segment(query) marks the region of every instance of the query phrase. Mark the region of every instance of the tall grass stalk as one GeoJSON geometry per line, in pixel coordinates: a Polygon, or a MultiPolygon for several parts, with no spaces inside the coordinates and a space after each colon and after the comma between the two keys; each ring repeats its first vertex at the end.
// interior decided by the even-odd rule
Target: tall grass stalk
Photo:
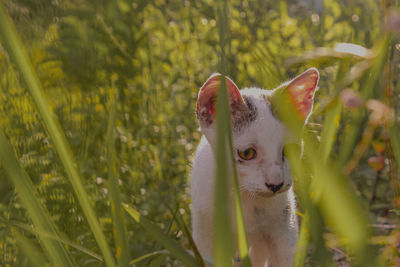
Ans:
{"type": "Polygon", "coordinates": [[[233,258],[235,257],[235,251],[232,226],[231,207],[234,207],[237,237],[236,242],[242,266],[251,266],[247,239],[241,203],[232,139],[231,120],[229,100],[226,87],[225,76],[227,69],[226,50],[229,45],[226,33],[229,32],[228,5],[226,1],[221,1],[217,4],[220,53],[219,71],[222,75],[219,87],[217,93],[216,108],[217,112],[216,117],[216,134],[217,138],[216,159],[216,176],[214,192],[215,205],[214,206],[214,262],[215,266],[231,266],[233,258]],[[231,201],[231,188],[233,188],[233,204],[231,201]],[[229,179],[233,176],[233,180],[229,179]]]}
{"type": "Polygon", "coordinates": [[[106,266],[115,266],[115,262],[108,244],[95,213],[92,207],[79,175],[77,164],[67,143],[66,138],[53,111],[51,109],[48,101],[45,95],[41,84],[25,50],[15,28],[2,3],[0,3],[0,34],[9,54],[19,71],[32,97],[47,131],[61,160],[79,202],[88,222],[89,226],[92,231],[105,260],[106,266]]]}
{"type": "MultiPolygon", "coordinates": [[[[288,128],[297,138],[297,142],[304,141],[304,159],[308,162],[304,165],[309,166],[312,176],[310,191],[306,198],[311,198],[312,204],[317,206],[319,211],[323,217],[326,224],[332,227],[335,232],[343,239],[357,257],[357,263],[363,266],[377,266],[377,257],[371,251],[368,244],[369,237],[368,224],[368,220],[363,210],[353,192],[350,188],[347,182],[338,171],[333,169],[329,160],[325,162],[321,162],[321,157],[314,140],[307,131],[303,131],[302,122],[298,120],[293,116],[296,112],[284,93],[280,94],[275,94],[272,100],[278,115],[288,128]]],[[[306,176],[296,178],[302,183],[307,181],[307,173],[302,174],[306,176]]],[[[299,158],[291,158],[292,165],[299,158]]],[[[311,226],[316,222],[311,221],[311,226]]],[[[303,185],[306,189],[309,185],[303,185]]]]}
{"type": "MultiPolygon", "coordinates": [[[[27,211],[29,216],[37,229],[39,230],[38,236],[47,255],[54,266],[74,266],[71,255],[61,243],[55,240],[49,238],[41,233],[46,231],[58,236],[57,228],[52,221],[50,216],[45,208],[41,203],[36,193],[36,190],[30,179],[24,170],[20,166],[11,146],[8,141],[3,132],[0,132],[0,160],[5,170],[10,181],[14,186],[19,198],[27,211]]],[[[24,249],[28,249],[25,245],[24,249]]]]}
{"type": "MultiPolygon", "coordinates": [[[[363,99],[366,100],[375,96],[378,93],[374,90],[379,87],[380,78],[384,70],[384,66],[387,60],[390,50],[389,45],[392,38],[390,33],[387,33],[383,38],[381,42],[376,46],[377,54],[372,66],[369,70],[365,72],[363,79],[361,79],[360,92],[363,99]]],[[[340,150],[338,158],[339,166],[344,166],[351,156],[353,151],[362,126],[365,119],[365,109],[360,109],[352,118],[352,120],[350,124],[350,128],[346,132],[345,137],[340,147],[340,150]]]]}
{"type": "Polygon", "coordinates": [[[114,132],[117,108],[116,96],[113,90],[109,104],[110,110],[108,123],[106,140],[107,150],[108,174],[108,182],[110,193],[111,210],[113,219],[114,235],[116,247],[116,257],[120,266],[129,266],[130,254],[129,250],[128,237],[122,205],[122,201],[119,188],[116,168],[115,158],[114,139],[115,139],[114,132]]]}

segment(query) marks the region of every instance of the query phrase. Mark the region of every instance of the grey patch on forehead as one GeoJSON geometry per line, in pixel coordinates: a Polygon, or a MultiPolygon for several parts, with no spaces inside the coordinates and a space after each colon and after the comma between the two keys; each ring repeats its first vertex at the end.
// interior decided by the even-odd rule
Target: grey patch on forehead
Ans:
{"type": "Polygon", "coordinates": [[[232,113],[233,131],[235,132],[239,132],[246,127],[252,122],[256,120],[258,113],[255,105],[252,101],[250,96],[242,95],[246,105],[246,108],[240,108],[232,107],[232,113]]]}
{"type": "Polygon", "coordinates": [[[265,94],[264,96],[263,94],[263,97],[266,103],[269,108],[272,115],[275,119],[279,120],[278,115],[277,117],[276,112],[273,107],[271,103],[271,95],[269,95],[265,94]]]}

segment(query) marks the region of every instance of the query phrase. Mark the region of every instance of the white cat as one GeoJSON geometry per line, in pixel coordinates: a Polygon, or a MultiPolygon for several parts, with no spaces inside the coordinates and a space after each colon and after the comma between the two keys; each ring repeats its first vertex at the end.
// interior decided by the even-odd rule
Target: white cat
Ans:
{"type": "MultiPolygon", "coordinates": [[[[230,100],[232,123],[233,144],[236,154],[238,177],[241,194],[242,204],[252,263],[254,267],[272,266],[277,267],[292,267],[298,233],[298,224],[296,216],[295,197],[291,186],[292,181],[287,162],[283,150],[285,136],[289,135],[288,131],[276,115],[274,107],[271,100],[277,92],[286,94],[295,111],[293,115],[305,122],[312,110],[314,96],[319,78],[319,73],[315,68],[311,68],[291,81],[286,83],[274,90],[266,90],[255,88],[250,88],[239,91],[238,87],[227,77],[226,84],[230,100]]],[[[192,201],[192,216],[193,236],[200,252],[204,258],[212,261],[213,251],[213,218],[215,167],[214,148],[216,147],[215,104],[216,91],[220,84],[222,79],[220,74],[213,74],[200,89],[198,97],[196,114],[199,121],[203,136],[198,147],[192,169],[191,193],[192,201]]]]}

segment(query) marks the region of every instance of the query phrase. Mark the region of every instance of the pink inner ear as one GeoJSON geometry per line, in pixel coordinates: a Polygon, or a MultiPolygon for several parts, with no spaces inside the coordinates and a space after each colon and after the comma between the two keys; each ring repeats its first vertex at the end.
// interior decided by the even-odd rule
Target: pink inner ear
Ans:
{"type": "MultiPolygon", "coordinates": [[[[215,103],[216,93],[220,85],[222,75],[217,73],[210,76],[210,77],[201,88],[198,97],[196,113],[199,114],[199,112],[205,115],[210,115],[215,116],[215,103]]],[[[226,84],[228,91],[229,98],[231,103],[236,102],[244,102],[241,96],[238,88],[232,80],[227,77],[225,77],[226,84]]]]}
{"type": "Polygon", "coordinates": [[[313,105],[313,99],[316,89],[319,78],[319,73],[315,68],[311,68],[293,80],[288,86],[287,92],[291,101],[294,105],[301,119],[306,120],[309,114],[311,113],[313,105]]]}

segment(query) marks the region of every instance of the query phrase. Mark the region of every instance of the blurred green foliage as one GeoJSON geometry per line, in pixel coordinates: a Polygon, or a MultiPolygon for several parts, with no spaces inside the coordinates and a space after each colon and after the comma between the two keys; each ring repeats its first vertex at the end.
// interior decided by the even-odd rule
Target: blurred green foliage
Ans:
{"type": "MultiPolygon", "coordinates": [[[[108,242],[114,253],[118,254],[114,240],[108,181],[110,140],[107,140],[107,127],[115,98],[115,119],[113,152],[115,172],[123,202],[132,206],[187,249],[190,243],[176,217],[182,217],[188,225],[190,221],[190,200],[188,192],[190,165],[200,135],[194,113],[198,89],[210,74],[218,69],[220,49],[216,6],[212,0],[121,0],[115,1],[83,0],[4,0],[3,3],[16,26],[77,161],[86,191],[104,230],[108,242]]],[[[399,77],[400,49],[398,34],[399,12],[391,10],[399,5],[399,1],[349,0],[292,0],[288,1],[229,1],[229,25],[224,33],[229,41],[226,50],[226,73],[241,87],[255,86],[271,89],[311,66],[318,67],[321,73],[320,88],[317,94],[313,115],[305,130],[318,142],[325,139],[324,161],[328,158],[337,163],[334,167],[344,176],[368,213],[372,235],[370,242],[387,265],[400,265],[398,247],[400,243],[399,218],[400,211],[399,160],[398,117],[393,125],[385,121],[386,108],[398,116],[400,87],[399,77]],[[335,45],[340,42],[353,43],[367,48],[366,53],[355,56],[347,45],[344,51],[335,45]],[[379,104],[364,104],[371,98],[380,100],[379,104]],[[374,121],[372,116],[378,112],[385,114],[374,121]],[[327,136],[323,130],[328,124],[331,130],[327,136]]],[[[0,40],[0,127],[6,134],[15,150],[21,165],[31,179],[43,203],[65,239],[94,253],[100,253],[65,171],[29,94],[4,45],[5,40],[0,40]]],[[[29,260],[19,243],[27,238],[33,242],[26,244],[40,251],[35,232],[28,231],[32,224],[16,193],[6,177],[4,167],[0,170],[0,266],[29,266],[29,260]]],[[[164,249],[157,241],[129,218],[125,218],[131,259],[164,249]]],[[[345,241],[333,234],[316,212],[321,224],[321,240],[312,240],[308,247],[311,255],[322,241],[329,249],[329,254],[336,262],[351,261],[345,241]]],[[[166,263],[179,264],[171,255],[161,252],[145,258],[136,266],[156,266],[166,263]]],[[[70,246],[69,250],[78,266],[98,266],[98,259],[79,249],[70,246]]],[[[308,264],[313,266],[321,259],[312,256],[308,264]]]]}

